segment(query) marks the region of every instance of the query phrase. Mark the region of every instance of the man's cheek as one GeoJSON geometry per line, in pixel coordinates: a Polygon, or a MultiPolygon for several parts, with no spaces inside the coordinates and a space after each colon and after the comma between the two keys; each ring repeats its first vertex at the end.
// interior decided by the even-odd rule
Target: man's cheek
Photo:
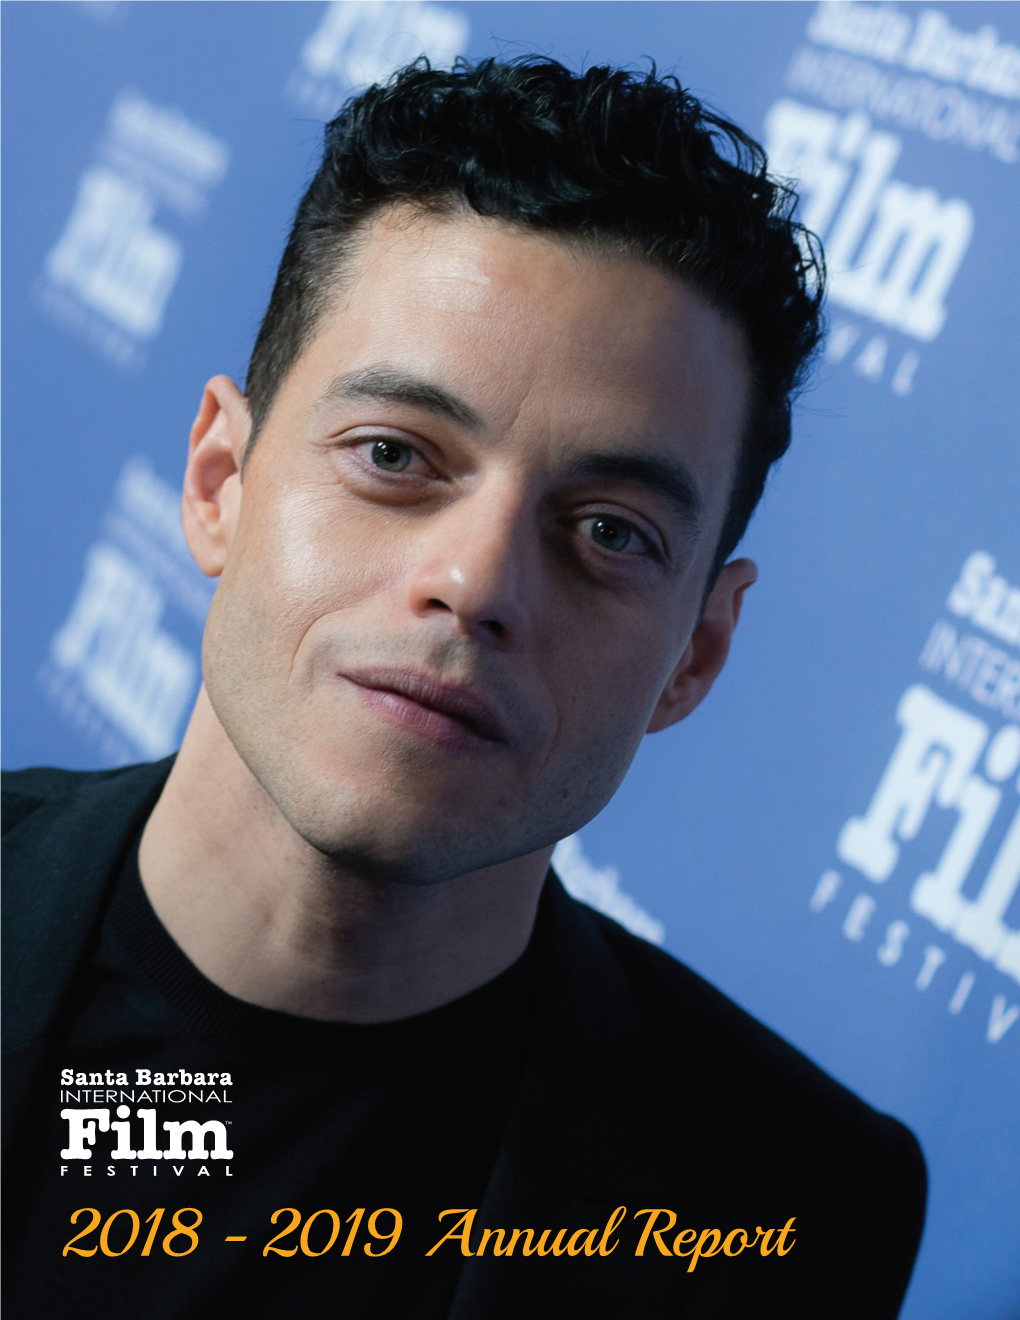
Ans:
{"type": "Polygon", "coordinates": [[[564,694],[568,707],[581,706],[603,721],[611,715],[625,724],[639,719],[646,706],[651,711],[673,667],[672,657],[664,652],[661,633],[640,633],[621,624],[586,639],[574,647],[573,673],[564,686],[564,694]]]}
{"type": "Polygon", "coordinates": [[[305,632],[315,619],[335,608],[351,575],[351,561],[334,557],[334,548],[306,535],[280,535],[261,548],[261,553],[242,558],[231,577],[223,583],[223,594],[230,597],[230,611],[248,616],[253,644],[261,649],[273,647],[274,637],[283,642],[294,630],[305,632]]]}
{"type": "Polygon", "coordinates": [[[375,595],[382,590],[392,590],[406,572],[407,548],[397,529],[381,526],[376,518],[332,516],[317,524],[292,524],[284,529],[275,563],[269,567],[278,583],[278,588],[288,601],[300,600],[320,608],[324,613],[375,595]]]}

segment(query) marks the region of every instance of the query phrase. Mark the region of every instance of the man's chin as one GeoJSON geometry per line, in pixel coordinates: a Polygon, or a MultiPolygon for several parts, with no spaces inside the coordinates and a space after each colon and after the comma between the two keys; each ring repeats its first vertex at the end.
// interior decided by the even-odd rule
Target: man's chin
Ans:
{"type": "Polygon", "coordinates": [[[317,846],[339,870],[375,883],[399,885],[411,888],[424,888],[440,884],[485,868],[506,859],[487,851],[444,846],[433,837],[410,846],[405,840],[352,840],[348,838],[323,839],[317,846]]]}
{"type": "Polygon", "coordinates": [[[513,845],[507,840],[502,846],[492,830],[487,830],[484,838],[477,837],[477,820],[486,818],[483,812],[472,821],[441,818],[434,806],[408,812],[408,803],[351,802],[349,794],[331,798],[331,809],[305,810],[293,807],[285,812],[293,828],[307,842],[340,869],[370,880],[413,886],[430,886],[497,863],[513,855],[513,845]]]}

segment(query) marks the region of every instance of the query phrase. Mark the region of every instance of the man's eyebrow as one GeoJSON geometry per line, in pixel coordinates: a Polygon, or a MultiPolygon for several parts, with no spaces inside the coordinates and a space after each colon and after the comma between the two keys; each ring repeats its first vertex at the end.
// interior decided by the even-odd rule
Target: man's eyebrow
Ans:
{"type": "Polygon", "coordinates": [[[595,451],[573,457],[566,466],[566,475],[577,478],[591,478],[632,483],[643,487],[667,499],[676,509],[685,522],[695,526],[700,520],[705,504],[688,469],[678,460],[668,456],[595,451]]]}
{"type": "Polygon", "coordinates": [[[469,430],[477,430],[484,424],[481,416],[466,402],[426,379],[385,366],[377,366],[357,370],[337,376],[330,384],[319,400],[318,406],[322,407],[344,400],[373,400],[379,402],[405,404],[424,409],[469,430]]]}

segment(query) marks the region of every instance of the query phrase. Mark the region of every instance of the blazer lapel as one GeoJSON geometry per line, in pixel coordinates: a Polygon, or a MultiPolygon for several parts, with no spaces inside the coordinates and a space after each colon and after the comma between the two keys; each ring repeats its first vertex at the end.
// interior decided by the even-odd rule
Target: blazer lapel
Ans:
{"type": "Polygon", "coordinates": [[[86,781],[70,798],[43,801],[5,837],[4,919],[7,930],[5,965],[5,1039],[7,1048],[18,1049],[45,1038],[98,924],[104,900],[127,851],[159,796],[173,759],[86,781]]]}
{"type": "Polygon", "coordinates": [[[106,898],[127,851],[157,800],[172,764],[172,759],[88,780],[69,797],[44,800],[11,829],[4,840],[3,928],[5,953],[3,963],[4,1068],[3,1127],[8,1179],[15,1181],[20,1173],[19,1153],[12,1148],[32,1111],[44,1071],[50,1061],[48,1041],[97,930],[106,898]]]}
{"type": "Polygon", "coordinates": [[[635,1211],[700,1200],[705,1182],[693,1152],[681,1142],[656,1076],[654,1050],[633,990],[591,913],[568,897],[554,874],[549,874],[536,928],[541,976],[535,1041],[471,1239],[475,1248],[482,1228],[553,1230],[603,1227],[616,1207],[626,1206],[613,1253],[606,1257],[498,1259],[488,1254],[466,1260],[449,1320],[591,1317],[641,1316],[645,1320],[674,1314],[681,1289],[679,1262],[664,1261],[656,1250],[638,1259],[633,1254],[643,1220],[634,1221],[635,1211]]]}

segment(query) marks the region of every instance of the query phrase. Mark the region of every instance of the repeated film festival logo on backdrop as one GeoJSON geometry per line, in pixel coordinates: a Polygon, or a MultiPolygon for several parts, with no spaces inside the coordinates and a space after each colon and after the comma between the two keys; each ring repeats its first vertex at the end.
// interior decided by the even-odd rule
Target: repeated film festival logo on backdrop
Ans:
{"type": "Polygon", "coordinates": [[[54,635],[38,680],[60,716],[96,745],[105,764],[116,765],[163,757],[173,750],[198,687],[200,640],[214,585],[200,573],[190,555],[180,523],[179,493],[155,474],[147,458],[138,455],[125,465],[99,535],[87,552],[82,582],[66,619],[54,635]],[[166,627],[166,611],[173,610],[175,634],[166,627]]]}
{"type": "Polygon", "coordinates": [[[969,555],[918,658],[923,680],[909,683],[894,712],[900,732],[869,805],[846,821],[836,840],[836,856],[847,870],[826,869],[809,899],[812,912],[823,913],[851,888],[857,892],[843,910],[842,931],[847,939],[868,946],[887,969],[912,959],[914,990],[942,1002],[949,1015],[959,1016],[969,1007],[989,1044],[997,1045],[1020,1017],[1015,985],[1020,979],[1020,735],[1020,587],[998,572],[995,558],[982,550],[969,555]],[[916,875],[909,866],[920,854],[926,867],[916,875]],[[970,966],[950,956],[951,940],[970,966]],[[921,849],[904,850],[916,839],[921,849]]]}
{"type": "Polygon", "coordinates": [[[60,235],[46,257],[35,295],[47,315],[88,342],[117,367],[138,370],[143,365],[148,347],[162,327],[166,307],[180,272],[184,251],[181,222],[194,224],[204,216],[209,194],[225,177],[232,157],[228,145],[191,121],[180,109],[155,104],[133,88],[123,88],[115,97],[104,129],[94,149],[93,158],[78,178],[73,204],[60,235]]]}
{"type": "Polygon", "coordinates": [[[467,49],[470,26],[463,12],[424,0],[329,0],[319,25],[301,49],[299,62],[285,86],[285,97],[322,120],[332,119],[351,91],[384,80],[393,71],[424,53],[435,67],[447,67],[467,49]]]}
{"type": "MultiPolygon", "coordinates": [[[[1001,40],[994,26],[961,31],[938,9],[824,0],[810,12],[804,45],[795,51],[784,76],[787,92],[766,112],[764,137],[773,170],[797,182],[803,221],[823,239],[830,276],[830,332],[825,356],[903,397],[912,393],[925,345],[939,337],[950,313],[950,295],[979,222],[969,201],[894,177],[913,133],[951,150],[979,153],[1004,170],[1020,162],[1020,48],[1001,40]]],[[[919,659],[925,681],[910,683],[895,712],[900,734],[869,806],[846,821],[835,846],[841,868],[824,871],[809,901],[814,913],[843,910],[842,932],[889,968],[913,959],[913,987],[952,1015],[974,1017],[989,1044],[998,1045],[1020,1016],[1015,983],[1020,981],[1020,778],[1020,589],[996,570],[996,560],[982,549],[969,556],[919,659]],[[909,877],[905,871],[921,853],[929,868],[909,877]]]]}
{"type": "Polygon", "coordinates": [[[911,394],[925,344],[937,338],[946,323],[949,295],[975,231],[975,213],[966,198],[941,196],[933,187],[908,185],[893,175],[908,143],[894,128],[942,144],[945,150],[980,153],[1002,170],[1015,167],[1020,158],[1020,48],[1001,40],[989,24],[972,33],[957,29],[939,9],[900,11],[894,5],[825,0],[812,11],[806,30],[807,43],[795,51],[783,78],[789,94],[773,103],[765,118],[765,142],[774,171],[797,181],[804,223],[823,239],[830,276],[831,329],[826,354],[831,362],[851,362],[855,372],[868,381],[884,381],[899,396],[911,394]]]}
{"type": "MultiPolygon", "coordinates": [[[[895,711],[900,733],[869,805],[846,821],[835,846],[842,869],[825,869],[809,900],[812,912],[842,911],[841,931],[888,968],[914,960],[913,989],[953,1017],[972,1018],[990,1046],[1000,1043],[1020,1017],[1020,799],[1020,588],[998,570],[995,558],[981,549],[968,556],[918,660],[925,681],[910,683],[895,711]],[[919,849],[927,869],[906,875],[919,849]]],[[[902,396],[911,394],[923,347],[938,336],[947,322],[949,295],[974,233],[975,217],[969,202],[894,178],[906,142],[875,122],[884,121],[955,148],[984,153],[1006,169],[1020,161],[1020,49],[1001,40],[989,25],[972,34],[958,30],[937,9],[906,15],[893,6],[822,0],[806,26],[809,44],[796,52],[786,71],[786,87],[829,108],[781,97],[766,113],[765,140],[773,170],[797,180],[804,222],[825,241],[834,316],[826,356],[902,396]]]]}
{"type": "MultiPolygon", "coordinates": [[[[940,335],[951,312],[951,293],[979,221],[968,201],[895,177],[912,135],[987,157],[995,168],[1012,169],[1020,159],[1020,51],[987,25],[967,33],[936,9],[901,11],[893,5],[824,0],[809,12],[805,43],[795,51],[785,73],[785,92],[765,114],[764,137],[774,170],[798,181],[804,221],[824,240],[832,281],[828,358],[904,397],[912,392],[925,347],[940,335]]],[[[998,1044],[1020,1016],[1010,986],[1020,980],[1020,934],[1015,910],[1020,873],[1020,593],[982,550],[969,558],[920,659],[924,681],[910,684],[896,711],[900,736],[870,805],[856,803],[835,848],[840,868],[825,870],[810,899],[813,912],[838,912],[855,879],[862,883],[843,912],[841,931],[889,968],[913,957],[915,990],[956,1016],[979,1016],[985,1040],[998,1044]],[[901,891],[909,858],[930,845],[930,866],[901,891]]],[[[40,679],[60,714],[96,745],[108,765],[164,755],[174,747],[199,681],[198,647],[212,586],[194,568],[180,532],[176,493],[141,456],[126,464],[98,540],[89,549],[79,592],[51,645],[40,679]]],[[[183,259],[180,220],[197,221],[229,165],[230,148],[176,110],[155,105],[137,91],[120,92],[36,292],[46,311],[120,367],[137,368],[158,332],[183,259]]],[[[468,25],[462,12],[423,0],[333,0],[296,54],[296,65],[282,90],[285,101],[323,119],[333,114],[352,89],[378,79],[422,51],[441,64],[467,48],[468,25]]],[[[663,926],[621,889],[615,868],[593,868],[576,836],[560,844],[554,859],[569,890],[655,943],[664,940],[663,926]]]]}

